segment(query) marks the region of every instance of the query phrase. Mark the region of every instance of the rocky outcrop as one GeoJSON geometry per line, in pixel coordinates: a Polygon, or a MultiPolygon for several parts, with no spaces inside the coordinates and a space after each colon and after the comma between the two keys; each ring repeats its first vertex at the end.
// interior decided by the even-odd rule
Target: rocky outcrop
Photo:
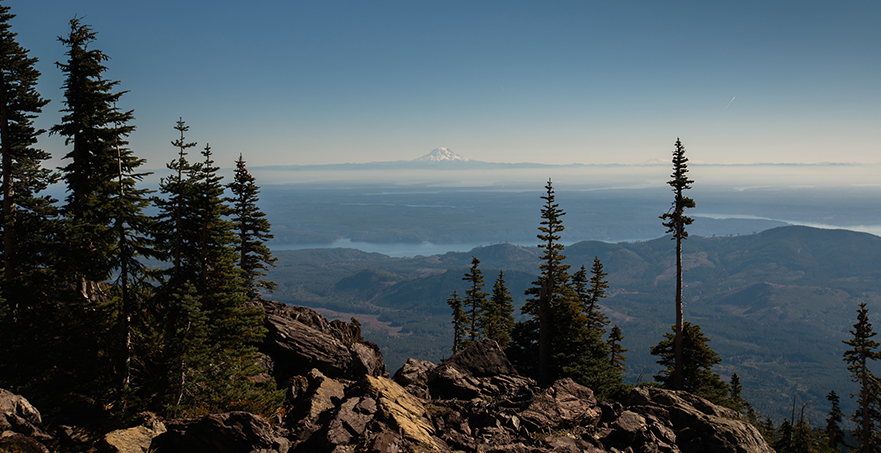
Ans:
{"type": "Polygon", "coordinates": [[[241,453],[245,452],[264,453],[287,453],[290,445],[288,439],[276,434],[267,420],[246,412],[228,412],[230,413],[214,414],[202,417],[170,421],[166,423],[167,431],[153,439],[150,448],[156,452],[169,453],[207,452],[220,453],[241,453]]]}
{"type": "Polygon", "coordinates": [[[41,428],[42,420],[40,412],[25,398],[4,389],[0,389],[0,430],[2,434],[0,438],[0,449],[5,449],[10,451],[37,452],[50,451],[42,444],[54,438],[41,428]]]}
{"type": "Polygon", "coordinates": [[[329,322],[314,311],[303,307],[295,307],[275,302],[262,301],[262,305],[266,314],[265,328],[269,331],[261,348],[262,352],[272,358],[272,369],[277,382],[284,384],[292,377],[306,374],[314,368],[331,378],[356,379],[364,375],[381,376],[386,374],[385,365],[378,346],[362,338],[359,327],[336,320],[329,322]]]}
{"type": "Polygon", "coordinates": [[[591,389],[564,378],[545,389],[517,373],[495,341],[482,340],[438,365],[412,358],[395,375],[394,380],[388,379],[378,348],[360,338],[359,327],[339,321],[328,322],[311,310],[266,303],[269,332],[261,359],[288,390],[287,400],[275,426],[259,416],[243,412],[233,412],[162,422],[146,413],[141,425],[96,436],[78,427],[61,426],[52,438],[42,430],[39,412],[20,396],[0,390],[0,449],[33,452],[56,450],[106,452],[243,452],[284,453],[288,452],[369,453],[417,452],[422,453],[482,452],[517,453],[572,452],[683,453],[773,453],[757,430],[736,413],[691,394],[652,387],[635,388],[622,403],[597,402],[591,389]]]}

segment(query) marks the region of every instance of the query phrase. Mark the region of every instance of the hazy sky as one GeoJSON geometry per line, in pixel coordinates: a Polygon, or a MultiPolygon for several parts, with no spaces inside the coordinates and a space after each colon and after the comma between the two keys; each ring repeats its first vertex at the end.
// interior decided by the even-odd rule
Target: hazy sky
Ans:
{"type": "MultiPolygon", "coordinates": [[[[99,34],[95,46],[109,55],[107,78],[121,81],[120,89],[128,90],[119,107],[136,110],[132,149],[156,169],[173,157],[174,122],[181,116],[191,127],[188,138],[213,147],[219,163],[228,167],[241,151],[250,165],[334,163],[414,159],[440,146],[469,158],[497,162],[588,163],[636,163],[669,158],[676,136],[681,137],[693,162],[722,163],[787,162],[881,162],[881,3],[877,1],[706,2],[611,1],[531,2],[232,1],[6,0],[16,17],[11,24],[21,43],[40,59],[41,95],[53,100],[39,120],[44,128],[60,121],[63,76],[53,63],[66,59],[57,37],[69,31],[68,21],[77,14],[99,34]]],[[[66,153],[61,137],[43,137],[40,145],[56,154],[66,153]]]]}

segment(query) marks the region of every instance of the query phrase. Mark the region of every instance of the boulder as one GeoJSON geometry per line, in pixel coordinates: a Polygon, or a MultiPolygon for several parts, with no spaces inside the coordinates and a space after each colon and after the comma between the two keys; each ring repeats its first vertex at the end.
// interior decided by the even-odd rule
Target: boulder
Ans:
{"type": "Polygon", "coordinates": [[[142,425],[125,429],[121,429],[113,431],[104,435],[98,445],[98,451],[105,453],[145,453],[149,452],[153,438],[167,431],[165,425],[153,414],[143,414],[145,419],[142,425]]]}
{"type": "Polygon", "coordinates": [[[394,381],[403,387],[412,395],[425,399],[429,398],[428,385],[428,379],[429,373],[437,367],[434,363],[418,359],[411,358],[394,374],[394,381]]]}
{"type": "Polygon", "coordinates": [[[576,427],[587,428],[593,428],[599,422],[602,412],[597,406],[593,392],[588,388],[576,383],[569,378],[565,378],[557,381],[549,388],[537,395],[532,403],[522,412],[521,417],[524,423],[533,431],[551,430],[570,430],[576,427]]]}
{"type": "Polygon", "coordinates": [[[20,433],[9,431],[4,431],[0,436],[0,451],[27,453],[49,453],[50,451],[43,444],[31,437],[20,433]]]}
{"type": "Polygon", "coordinates": [[[313,368],[332,378],[356,379],[365,374],[374,376],[385,375],[385,366],[378,346],[361,338],[359,327],[339,321],[329,322],[312,310],[302,307],[294,307],[276,302],[262,301],[262,305],[266,314],[265,326],[268,331],[260,351],[271,357],[273,371],[278,382],[284,384],[293,376],[304,375],[313,368]]]}
{"type": "Polygon", "coordinates": [[[714,404],[704,399],[684,391],[675,391],[652,387],[640,387],[632,390],[627,399],[626,404],[631,411],[658,419],[659,414],[667,414],[668,419],[664,420],[673,432],[676,444],[682,453],[694,453],[710,451],[724,453],[769,453],[773,452],[756,428],[744,420],[737,412],[714,404]]]}
{"type": "Polygon", "coordinates": [[[505,400],[507,405],[520,406],[528,403],[532,397],[531,388],[535,387],[535,382],[531,379],[519,376],[495,340],[484,339],[455,354],[428,373],[428,391],[431,398],[443,400],[449,399],[464,400],[479,398],[494,400],[505,400]]]}
{"type": "Polygon", "coordinates": [[[47,441],[53,438],[41,429],[42,419],[40,413],[27,399],[22,396],[15,394],[4,389],[0,389],[0,430],[10,430],[41,441],[47,441]]]}
{"type": "Polygon", "coordinates": [[[153,439],[149,449],[162,453],[189,452],[220,453],[287,453],[290,445],[288,440],[275,434],[267,421],[255,415],[244,412],[229,412],[196,418],[173,420],[166,423],[167,432],[159,435],[153,439]]]}

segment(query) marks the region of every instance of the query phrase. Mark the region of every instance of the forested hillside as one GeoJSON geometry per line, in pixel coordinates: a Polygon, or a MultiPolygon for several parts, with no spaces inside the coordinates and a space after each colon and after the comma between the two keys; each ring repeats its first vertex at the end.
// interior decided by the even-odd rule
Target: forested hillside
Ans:
{"type": "MultiPolygon", "coordinates": [[[[748,400],[761,410],[779,420],[791,410],[792,398],[814,402],[815,423],[825,417],[825,396],[831,389],[842,395],[852,390],[841,356],[859,301],[867,301],[870,307],[877,307],[881,238],[869,234],[798,227],[782,227],[747,236],[716,238],[690,237],[684,244],[685,319],[700,325],[723,360],[715,369],[725,376],[738,372],[748,400]]],[[[506,244],[477,248],[468,253],[449,253],[432,257],[394,258],[347,249],[320,249],[277,252],[279,266],[270,272],[270,277],[280,284],[275,296],[284,302],[331,310],[366,321],[367,337],[381,345],[391,370],[411,356],[434,360],[449,356],[452,339],[450,311],[446,301],[452,291],[466,288],[461,280],[474,256],[480,259],[485,275],[494,275],[503,269],[519,310],[524,300],[523,291],[536,278],[539,250],[506,244]]],[[[668,237],[645,242],[627,243],[580,242],[565,248],[566,262],[577,268],[599,256],[608,274],[609,289],[603,303],[607,315],[622,328],[627,355],[627,382],[649,381],[658,368],[648,349],[657,343],[673,322],[672,302],[674,267],[673,246],[668,237]]],[[[852,408],[844,401],[846,412],[852,408]]]]}

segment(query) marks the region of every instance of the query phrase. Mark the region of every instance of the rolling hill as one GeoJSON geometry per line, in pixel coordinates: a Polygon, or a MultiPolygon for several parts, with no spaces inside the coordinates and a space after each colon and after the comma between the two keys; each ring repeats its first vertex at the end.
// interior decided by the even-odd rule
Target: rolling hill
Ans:
{"type": "MultiPolygon", "coordinates": [[[[799,405],[810,402],[815,423],[821,423],[828,409],[824,396],[832,389],[842,396],[853,392],[841,355],[860,300],[867,302],[873,316],[881,309],[881,238],[865,233],[789,226],[744,236],[711,238],[691,237],[685,243],[685,319],[700,325],[723,361],[715,370],[725,377],[736,371],[742,380],[747,398],[764,413],[780,420],[791,408],[793,397],[799,405]]],[[[277,252],[279,266],[269,276],[280,285],[274,296],[282,302],[324,309],[326,314],[369,318],[377,322],[365,324],[366,337],[380,344],[392,371],[410,356],[437,361],[448,355],[452,337],[447,299],[453,290],[464,291],[465,283],[461,280],[473,256],[479,257],[489,289],[501,269],[505,271],[507,284],[520,305],[523,292],[538,274],[539,250],[504,243],[460,253],[410,258],[394,258],[347,249],[319,249],[277,252]]],[[[582,265],[589,267],[596,255],[608,271],[609,297],[603,301],[606,312],[624,331],[628,370],[626,381],[650,380],[658,368],[648,351],[673,324],[674,253],[670,237],[650,241],[613,244],[593,241],[579,242],[564,249],[573,272],[582,265]]],[[[850,401],[844,398],[844,411],[851,410],[850,401]]]]}

